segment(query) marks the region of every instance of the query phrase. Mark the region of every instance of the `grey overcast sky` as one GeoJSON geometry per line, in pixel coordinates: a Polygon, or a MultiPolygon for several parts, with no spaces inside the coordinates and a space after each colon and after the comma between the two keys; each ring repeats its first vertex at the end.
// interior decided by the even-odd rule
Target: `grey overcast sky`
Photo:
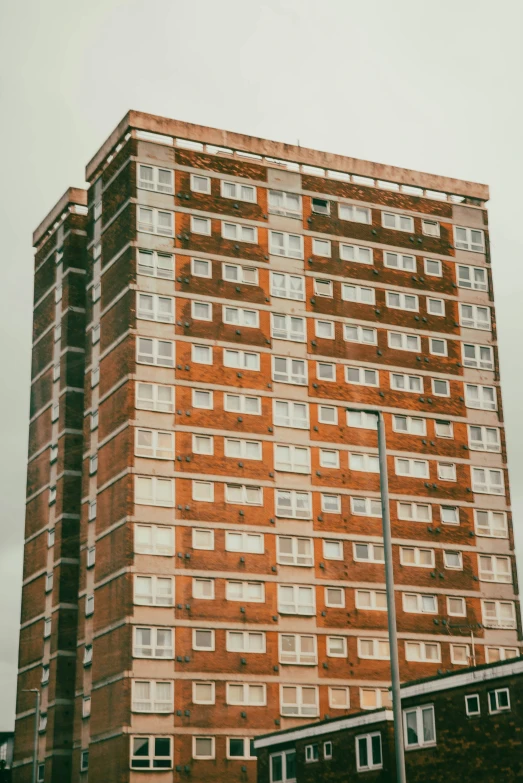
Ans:
{"type": "Polygon", "coordinates": [[[523,3],[518,0],[394,0],[185,0],[89,0],[88,4],[66,0],[10,0],[0,10],[1,202],[4,307],[0,310],[2,354],[6,371],[2,385],[3,447],[0,453],[0,618],[0,731],[13,727],[20,599],[29,398],[32,282],[33,258],[30,233],[69,185],[83,186],[84,166],[129,108],[138,110],[352,156],[490,184],[490,220],[504,399],[518,549],[522,556],[523,463],[522,370],[523,321],[521,317],[523,278],[522,185],[522,46],[523,3]]]}

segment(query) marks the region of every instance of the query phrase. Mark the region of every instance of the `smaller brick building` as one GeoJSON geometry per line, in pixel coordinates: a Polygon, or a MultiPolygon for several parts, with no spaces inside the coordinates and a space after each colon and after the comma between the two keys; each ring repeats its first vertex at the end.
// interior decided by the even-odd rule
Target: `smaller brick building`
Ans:
{"type": "MultiPolygon", "coordinates": [[[[402,699],[407,783],[441,783],[451,781],[486,783],[523,781],[523,657],[403,684],[402,699]]],[[[323,721],[258,737],[253,741],[258,758],[258,783],[348,783],[360,779],[366,783],[392,783],[396,780],[394,752],[393,715],[391,710],[377,710],[323,721]]]]}

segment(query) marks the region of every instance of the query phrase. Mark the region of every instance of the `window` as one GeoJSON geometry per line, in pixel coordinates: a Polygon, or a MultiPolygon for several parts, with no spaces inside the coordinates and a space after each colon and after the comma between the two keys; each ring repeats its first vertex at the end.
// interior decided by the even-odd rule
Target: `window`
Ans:
{"type": "Polygon", "coordinates": [[[170,237],[174,237],[174,214],[171,212],[138,206],[138,223],[137,227],[139,232],[150,233],[170,237]]]}
{"type": "Polygon", "coordinates": [[[315,336],[324,339],[334,339],[335,333],[335,327],[334,322],[330,321],[320,320],[315,320],[315,336]]]}
{"type": "Polygon", "coordinates": [[[507,516],[505,512],[499,512],[487,510],[480,510],[474,509],[475,529],[476,535],[483,536],[504,538],[508,537],[508,531],[507,516]]]}
{"type": "Polygon", "coordinates": [[[303,259],[303,237],[299,235],[290,234],[282,232],[269,231],[269,254],[298,259],[303,259]]]}
{"type": "Polygon", "coordinates": [[[438,463],[438,479],[444,481],[456,481],[456,465],[453,463],[438,463]]]}
{"type": "Polygon", "coordinates": [[[441,653],[439,643],[419,642],[405,642],[405,657],[407,661],[418,662],[441,662],[441,653]]]}
{"type": "Polygon", "coordinates": [[[491,427],[475,425],[468,425],[469,439],[469,448],[473,450],[499,452],[501,448],[500,443],[500,430],[496,427],[491,427]]]}
{"type": "Polygon", "coordinates": [[[86,560],[86,567],[88,568],[92,568],[95,564],[96,554],[96,550],[94,546],[87,549],[86,560]]]}
{"type": "Polygon", "coordinates": [[[135,431],[135,454],[139,457],[174,460],[174,432],[169,432],[136,428],[135,431]]]}
{"type": "Polygon", "coordinates": [[[317,198],[311,198],[311,204],[312,212],[323,215],[330,215],[330,203],[328,200],[317,198]]]}
{"type": "MultiPolygon", "coordinates": [[[[139,249],[137,259],[137,270],[139,274],[166,279],[174,279],[174,260],[172,254],[161,253],[156,251],[139,249]]],[[[208,262],[198,262],[201,263],[210,263],[208,262]]],[[[195,273],[193,268],[193,275],[195,273]]]]}
{"type": "Polygon", "coordinates": [[[92,369],[91,374],[91,387],[93,388],[97,386],[99,382],[100,372],[100,371],[99,367],[96,367],[92,369]]]}
{"type": "Polygon", "coordinates": [[[328,691],[329,707],[333,709],[350,709],[350,694],[349,687],[342,686],[340,687],[331,686],[328,691]]]}
{"type": "Polygon", "coordinates": [[[135,503],[139,504],[168,507],[174,506],[174,483],[172,479],[168,479],[151,476],[150,477],[142,476],[135,476],[135,503]]]}
{"type": "Polygon", "coordinates": [[[371,211],[370,209],[349,204],[339,203],[338,208],[338,214],[340,219],[355,222],[369,224],[371,223],[371,211]]]}
{"type": "Polygon", "coordinates": [[[226,484],[225,489],[225,502],[228,503],[251,505],[262,505],[263,501],[263,492],[262,488],[253,486],[226,484]]]}
{"type": "Polygon", "coordinates": [[[100,325],[98,324],[92,328],[91,336],[93,345],[99,342],[100,338],[100,325]]]}
{"type": "Polygon", "coordinates": [[[163,193],[170,194],[174,193],[174,173],[171,169],[158,168],[139,164],[139,168],[138,187],[147,190],[154,190],[163,193]]]}
{"type": "Polygon", "coordinates": [[[449,616],[466,617],[466,603],[465,598],[448,596],[447,599],[447,612],[449,616]]]}
{"type": "Polygon", "coordinates": [[[260,582],[234,581],[226,581],[226,600],[234,601],[257,602],[263,602],[265,599],[264,584],[260,582]]]}
{"type": "Polygon", "coordinates": [[[461,265],[457,265],[457,277],[458,287],[466,288],[471,290],[488,291],[488,282],[487,269],[485,268],[461,265]]]}
{"type": "Polygon", "coordinates": [[[364,543],[359,543],[353,542],[353,553],[355,561],[367,562],[384,563],[384,547],[382,544],[364,543]]]}
{"type": "Polygon", "coordinates": [[[337,636],[327,636],[326,641],[326,653],[328,657],[336,657],[347,658],[347,642],[346,638],[337,636]]]}
{"type": "Polygon", "coordinates": [[[304,277],[296,275],[287,274],[278,272],[270,272],[271,291],[271,295],[275,297],[300,301],[305,301],[305,292],[304,277]]]}
{"type": "Polygon", "coordinates": [[[207,600],[214,600],[214,579],[198,578],[192,578],[192,597],[196,599],[207,600]]]}
{"type": "Polygon", "coordinates": [[[375,386],[379,386],[379,373],[375,370],[358,367],[345,366],[345,378],[347,383],[355,385],[375,386]]]}
{"type": "Polygon", "coordinates": [[[50,618],[45,618],[44,620],[43,637],[45,639],[50,637],[51,636],[52,626],[52,619],[50,618]]]}
{"type": "Polygon", "coordinates": [[[382,212],[382,225],[387,228],[391,228],[397,230],[412,232],[414,231],[414,220],[412,217],[395,213],[382,212]]]}
{"type": "Polygon", "coordinates": [[[339,249],[340,253],[340,258],[343,260],[372,265],[373,263],[373,251],[371,248],[340,243],[339,249]]]}
{"type": "Polygon", "coordinates": [[[488,692],[489,713],[492,714],[510,710],[510,703],[509,688],[503,688],[488,692]]]}
{"type": "Polygon", "coordinates": [[[447,340],[438,338],[429,338],[429,350],[431,354],[436,355],[443,356],[447,356],[448,354],[447,340]]]}
{"type": "Polygon", "coordinates": [[[315,595],[314,588],[309,586],[295,585],[280,585],[278,587],[278,611],[282,614],[311,615],[315,615],[315,595]]]}
{"type": "Polygon", "coordinates": [[[260,354],[237,350],[223,349],[223,366],[238,369],[254,371],[259,371],[260,367],[260,354]]]}
{"type": "Polygon", "coordinates": [[[330,280],[314,279],[314,293],[318,296],[329,298],[333,298],[333,282],[330,280]]]}
{"type": "Polygon", "coordinates": [[[337,425],[338,421],[338,412],[336,407],[332,406],[318,405],[318,419],[319,423],[324,424],[333,425],[337,425]]]}
{"type": "Polygon", "coordinates": [[[49,488],[48,501],[49,505],[51,505],[56,502],[57,493],[56,486],[50,486],[49,488]]]}
{"type": "Polygon", "coordinates": [[[356,606],[357,609],[383,611],[387,611],[387,605],[386,594],[384,591],[368,590],[355,590],[356,606]]]}
{"type": "Polygon", "coordinates": [[[45,712],[41,712],[39,718],[39,724],[38,728],[39,732],[43,732],[46,730],[47,726],[47,713],[45,712]]]}
{"type": "Polygon", "coordinates": [[[261,398],[252,396],[226,393],[224,396],[224,410],[229,412],[240,413],[250,415],[261,415],[261,398]]]}
{"type": "Polygon", "coordinates": [[[452,422],[440,420],[436,420],[434,423],[435,431],[436,436],[442,438],[453,438],[453,426],[452,422]]]}
{"type": "Polygon", "coordinates": [[[461,326],[483,330],[491,330],[491,321],[490,308],[482,306],[469,304],[464,304],[460,303],[460,322],[461,326]]]}
{"type": "Polygon", "coordinates": [[[191,174],[190,182],[191,184],[190,186],[192,191],[203,194],[211,194],[211,181],[210,177],[199,175],[191,174]]]}
{"type": "Polygon", "coordinates": [[[503,495],[505,493],[503,471],[499,469],[489,469],[487,468],[471,467],[472,479],[472,488],[473,492],[485,494],[503,495]]]}
{"type": "Polygon", "coordinates": [[[278,426],[303,429],[309,429],[309,412],[307,403],[301,403],[283,400],[273,400],[273,423],[278,426]]]}
{"type": "Polygon", "coordinates": [[[331,741],[327,741],[329,742],[324,742],[323,746],[323,750],[324,758],[327,759],[331,759],[332,757],[332,752],[333,746],[331,741]]]}
{"type": "Polygon", "coordinates": [[[419,299],[417,295],[386,291],[386,303],[388,307],[395,309],[399,309],[418,312],[419,308],[419,299]]]}
{"type": "Polygon", "coordinates": [[[92,301],[95,302],[99,300],[101,296],[101,283],[97,282],[99,283],[94,284],[92,290],[92,301]]]}
{"type": "Polygon", "coordinates": [[[320,467],[335,469],[338,469],[340,465],[339,458],[339,453],[337,450],[319,449],[319,461],[320,467]]]}
{"type": "Polygon", "coordinates": [[[483,623],[487,628],[516,629],[516,620],[514,603],[510,601],[490,600],[482,600],[482,607],[483,623]]]}
{"type": "Polygon", "coordinates": [[[447,506],[441,506],[440,509],[441,520],[443,524],[448,524],[459,525],[460,521],[459,514],[459,510],[457,507],[447,506]]]}
{"type": "Polygon", "coordinates": [[[234,264],[224,263],[222,265],[222,273],[224,280],[250,285],[258,285],[258,269],[254,267],[248,267],[234,264]]]}
{"type": "Polygon", "coordinates": [[[305,492],[294,490],[282,490],[276,489],[275,494],[276,515],[280,517],[303,519],[311,519],[311,497],[309,492],[305,492]]]}
{"type": "Polygon", "coordinates": [[[237,201],[244,201],[252,203],[256,203],[256,189],[254,186],[236,182],[230,182],[222,180],[221,185],[221,195],[226,198],[233,199],[237,201]]]}
{"type": "Polygon", "coordinates": [[[294,359],[290,357],[273,357],[272,374],[273,381],[298,385],[303,385],[307,384],[307,362],[301,359],[294,359]]]}
{"type": "Polygon", "coordinates": [[[341,290],[342,300],[352,302],[374,305],[375,303],[375,290],[372,288],[346,284],[342,283],[341,290]]]}
{"type": "Polygon", "coordinates": [[[450,396],[450,388],[448,380],[432,379],[432,391],[435,396],[448,397],[450,396]]]}
{"type": "Polygon", "coordinates": [[[193,743],[192,754],[194,759],[215,759],[215,737],[205,737],[193,736],[193,743]]]}
{"type": "Polygon", "coordinates": [[[301,216],[302,209],[301,202],[301,197],[297,194],[273,190],[269,190],[268,201],[269,213],[281,215],[293,218],[301,216]]]}
{"type": "Polygon", "coordinates": [[[445,304],[444,300],[427,297],[427,310],[429,314],[442,317],[445,316],[445,304]]]}
{"type": "Polygon", "coordinates": [[[422,219],[422,230],[423,234],[430,236],[439,237],[440,235],[440,226],[439,222],[430,220],[426,220],[422,219]]]}
{"type": "Polygon", "coordinates": [[[192,548],[200,550],[214,550],[214,530],[192,528],[192,548]]]}
{"type": "Polygon", "coordinates": [[[132,712],[161,713],[169,713],[173,711],[173,683],[170,681],[133,680],[132,685],[132,712]]]}
{"type": "Polygon", "coordinates": [[[192,638],[192,649],[199,651],[214,651],[215,647],[215,643],[214,630],[206,629],[193,629],[192,638]]]}
{"type": "Polygon", "coordinates": [[[140,409],[151,410],[162,412],[174,412],[174,391],[173,387],[148,383],[136,382],[136,407],[140,409]]]}
{"type": "Polygon", "coordinates": [[[400,563],[404,566],[413,566],[427,568],[433,568],[435,563],[434,550],[416,547],[400,547],[400,563]]]}
{"type": "Polygon", "coordinates": [[[327,607],[342,608],[345,606],[345,593],[344,588],[332,587],[325,587],[324,594],[325,592],[325,604],[327,607]]]}
{"type": "Polygon", "coordinates": [[[236,683],[227,683],[226,688],[226,704],[239,705],[262,706],[266,704],[266,684],[236,683]]]}
{"type": "Polygon", "coordinates": [[[281,715],[286,716],[315,717],[319,714],[318,695],[318,689],[316,686],[294,685],[282,685],[280,693],[281,695],[281,715]]]}
{"type": "Polygon", "coordinates": [[[45,763],[41,764],[38,764],[37,771],[37,779],[36,783],[44,783],[45,777],[45,763]]]}
{"type": "Polygon", "coordinates": [[[456,249],[470,250],[470,251],[485,253],[484,236],[484,232],[481,230],[454,226],[454,239],[456,249]]]}
{"type": "Polygon", "coordinates": [[[392,419],[393,421],[393,430],[396,432],[422,436],[426,436],[426,420],[422,418],[398,415],[393,415],[392,419]]]}
{"type": "Polygon", "coordinates": [[[214,502],[214,482],[192,481],[192,499],[196,501],[205,502],[214,502]]]}
{"type": "Polygon", "coordinates": [[[226,648],[228,651],[249,653],[265,653],[266,649],[265,638],[265,634],[261,632],[239,631],[227,631],[226,638],[226,648]]]}
{"type": "Polygon", "coordinates": [[[388,252],[384,252],[384,266],[387,267],[405,271],[416,272],[416,260],[414,256],[388,252]]]}
{"type": "Polygon", "coordinates": [[[274,444],[274,470],[287,472],[302,473],[306,474],[311,472],[310,461],[310,451],[308,447],[304,447],[289,445],[282,445],[274,444]]]}
{"type": "Polygon", "coordinates": [[[477,369],[494,370],[494,356],[492,347],[484,345],[470,344],[462,343],[462,362],[464,366],[477,369]]]}
{"type": "Polygon", "coordinates": [[[51,411],[51,420],[53,423],[59,420],[59,405],[58,403],[54,405],[53,404],[51,411]]]}
{"type": "Polygon", "coordinates": [[[53,444],[50,448],[50,463],[53,464],[58,460],[58,446],[53,444]]]}
{"type": "Polygon", "coordinates": [[[270,755],[270,779],[271,783],[296,783],[296,752],[294,749],[270,755]]]}
{"type": "Polygon", "coordinates": [[[92,615],[94,612],[94,595],[87,595],[85,599],[85,615],[86,617],[92,615]]]}
{"type": "Polygon", "coordinates": [[[89,457],[89,475],[94,475],[97,471],[98,463],[98,459],[97,455],[96,455],[89,457]]]}
{"type": "Polygon", "coordinates": [[[336,381],[336,371],[334,363],[321,362],[317,362],[316,367],[317,379],[332,382],[336,381]]]}
{"type": "Polygon", "coordinates": [[[215,689],[214,682],[192,682],[192,701],[196,704],[215,704],[215,689]]]}
{"type": "Polygon", "coordinates": [[[396,457],[395,460],[395,471],[397,476],[406,476],[420,478],[429,478],[429,465],[427,460],[421,460],[400,458],[396,457]]]}
{"type": "Polygon", "coordinates": [[[420,337],[417,335],[400,332],[392,332],[388,331],[388,344],[389,348],[415,352],[420,352],[421,348],[421,344],[420,337]]]}
{"type": "Polygon", "coordinates": [[[54,546],[55,540],[55,528],[53,528],[48,530],[47,546],[50,548],[54,546]]]}
{"type": "Polygon", "coordinates": [[[479,576],[481,581],[508,583],[512,583],[512,571],[510,558],[506,557],[491,555],[478,555],[479,563],[479,576]]]}
{"type": "Polygon", "coordinates": [[[236,758],[241,759],[256,759],[256,755],[254,751],[253,741],[248,738],[242,738],[235,737],[231,738],[227,738],[227,758],[232,759],[236,758]]]}
{"type": "Polygon", "coordinates": [[[191,272],[193,276],[205,278],[212,278],[212,266],[210,261],[201,259],[191,258],[191,272]]]}
{"type": "Polygon", "coordinates": [[[89,522],[93,521],[96,517],[97,509],[97,502],[98,501],[94,500],[88,502],[88,520],[89,522]]]}
{"type": "Polygon", "coordinates": [[[319,745],[317,744],[305,745],[305,759],[306,763],[314,762],[319,760],[319,745]]]}
{"type": "Polygon", "coordinates": [[[325,240],[321,239],[313,238],[312,243],[312,253],[318,256],[331,258],[331,244],[330,240],[325,240]]]}
{"type": "Polygon", "coordinates": [[[398,502],[397,507],[398,519],[408,521],[430,522],[432,519],[431,506],[427,504],[423,504],[406,502],[398,502]]]}
{"type": "Polygon", "coordinates": [[[463,569],[462,554],[460,551],[450,550],[444,550],[444,562],[445,568],[450,569],[461,570],[463,569]]]}
{"type": "Polygon", "coordinates": [[[314,556],[313,552],[312,539],[289,536],[277,536],[277,562],[283,565],[306,566],[312,566],[314,563],[314,556]]]}
{"type": "Polygon", "coordinates": [[[168,769],[172,768],[172,742],[171,737],[153,736],[140,737],[134,736],[131,739],[131,769],[168,769]]]}
{"type": "Polygon", "coordinates": [[[358,638],[358,658],[366,659],[389,660],[390,655],[389,644],[388,640],[375,638],[358,638]]]}
{"type": "Polygon", "coordinates": [[[192,405],[196,408],[212,410],[213,408],[213,392],[211,391],[192,389],[192,405]]]}
{"type": "Polygon", "coordinates": [[[212,321],[212,306],[210,303],[194,301],[194,299],[191,303],[191,315],[194,320],[207,321],[212,321]]]}
{"type": "Polygon", "coordinates": [[[235,307],[223,306],[223,323],[250,328],[259,328],[259,314],[257,310],[253,310],[235,307]]]}
{"type": "Polygon", "coordinates": [[[90,421],[90,428],[92,432],[98,428],[99,420],[99,414],[98,409],[91,414],[90,421]]]}
{"type": "Polygon", "coordinates": [[[337,514],[341,513],[341,499],[339,495],[321,493],[321,506],[322,512],[327,513],[335,513],[337,514]]]}
{"type": "Polygon", "coordinates": [[[496,391],[494,387],[471,384],[465,384],[465,396],[466,406],[470,408],[486,410],[497,410],[497,402],[496,391]]]}
{"type": "Polygon", "coordinates": [[[323,553],[325,559],[334,560],[343,560],[343,542],[341,541],[323,539],[323,553]]]}
{"type": "Polygon", "coordinates": [[[491,663],[503,660],[514,658],[519,656],[519,652],[518,648],[492,647],[486,647],[486,662],[491,663]]]}
{"type": "Polygon", "coordinates": [[[377,342],[377,330],[375,329],[366,327],[344,324],[344,339],[347,341],[375,345],[377,342]]]}
{"type": "Polygon", "coordinates": [[[369,710],[383,708],[388,708],[392,707],[392,700],[390,691],[388,689],[376,688],[360,688],[359,694],[360,696],[360,705],[361,709],[369,710]]]}
{"type": "Polygon", "coordinates": [[[262,443],[259,441],[255,441],[225,438],[224,441],[224,452],[225,456],[235,458],[261,461],[262,457],[262,443]]]}
{"type": "Polygon", "coordinates": [[[45,583],[45,592],[47,593],[52,591],[53,587],[53,573],[48,573],[46,574],[45,583]]]}
{"type": "Polygon", "coordinates": [[[381,741],[381,732],[376,732],[371,734],[361,735],[356,737],[357,767],[357,771],[364,771],[376,769],[380,769],[383,767],[381,741]]]}
{"type": "Polygon", "coordinates": [[[465,697],[466,715],[471,717],[480,715],[481,712],[479,694],[474,694],[472,695],[466,695],[465,697]]]}
{"type": "Polygon", "coordinates": [[[243,552],[248,553],[263,554],[264,550],[264,538],[263,534],[240,532],[230,531],[226,531],[225,538],[225,550],[233,552],[243,552]]]}
{"type": "Polygon", "coordinates": [[[300,342],[306,342],[306,331],[305,318],[287,315],[277,314],[271,314],[271,337],[279,339],[300,342]]]}
{"type": "Polygon", "coordinates": [[[407,613],[423,613],[436,614],[438,611],[438,605],[436,596],[432,595],[415,593],[402,593],[403,603],[403,611],[407,613]]]}
{"type": "MultiPolygon", "coordinates": [[[[80,764],[80,771],[83,772],[88,770],[88,765],[89,751],[81,751],[80,764]]],[[[44,780],[43,776],[42,778],[42,782],[44,780]]]]}
{"type": "Polygon", "coordinates": [[[390,385],[392,390],[405,391],[416,393],[423,392],[423,379],[419,376],[395,373],[390,373],[390,385]]]}
{"type": "Polygon", "coordinates": [[[347,425],[351,427],[375,430],[377,429],[378,415],[376,414],[359,411],[354,411],[348,410],[346,415],[347,425]]]}
{"type": "Polygon", "coordinates": [[[86,644],[84,647],[83,665],[86,666],[90,665],[92,662],[92,655],[93,651],[92,649],[92,645],[86,644]]]}
{"type": "Polygon", "coordinates": [[[192,215],[191,218],[191,232],[195,234],[207,236],[211,236],[211,220],[208,218],[199,217],[192,215]]]}
{"type": "Polygon", "coordinates": [[[350,452],[349,455],[349,468],[352,470],[357,471],[379,473],[379,459],[378,455],[366,454],[359,454],[350,452]]]}
{"type": "Polygon", "coordinates": [[[44,685],[48,684],[49,680],[50,668],[48,665],[43,665],[42,668],[41,680],[41,684],[44,685]]]}
{"type": "Polygon", "coordinates": [[[427,706],[421,706],[403,711],[405,744],[406,748],[424,747],[436,744],[436,738],[434,714],[434,708],[431,704],[427,706]]]}
{"type": "Polygon", "coordinates": [[[136,361],[140,364],[154,365],[173,368],[174,366],[174,342],[149,338],[137,337],[137,352],[136,361]]]}
{"type": "Polygon", "coordinates": [[[172,606],[174,599],[174,582],[173,577],[147,576],[134,575],[134,601],[135,605],[165,606],[172,606]]]}
{"type": "Polygon", "coordinates": [[[357,515],[381,518],[382,514],[381,505],[381,501],[377,499],[365,497],[351,497],[351,510],[352,514],[357,515]]]}

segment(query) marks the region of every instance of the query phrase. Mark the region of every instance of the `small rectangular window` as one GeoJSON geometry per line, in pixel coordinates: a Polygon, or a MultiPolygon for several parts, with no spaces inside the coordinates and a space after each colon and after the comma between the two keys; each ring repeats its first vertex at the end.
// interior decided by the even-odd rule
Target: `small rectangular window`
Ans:
{"type": "Polygon", "coordinates": [[[432,705],[416,707],[412,709],[403,710],[405,745],[407,749],[428,746],[436,744],[436,735],[434,713],[434,708],[432,705]]]}
{"type": "Polygon", "coordinates": [[[505,711],[511,711],[510,701],[509,688],[503,688],[490,691],[488,693],[489,713],[494,714],[505,711]]]}
{"type": "Polygon", "coordinates": [[[471,695],[466,695],[465,697],[466,715],[470,717],[479,716],[481,713],[480,703],[480,699],[478,694],[471,695]]]}
{"type": "Polygon", "coordinates": [[[459,265],[457,267],[457,277],[458,287],[474,290],[484,291],[488,291],[488,276],[486,268],[460,265],[459,265]]]}
{"type": "Polygon", "coordinates": [[[204,194],[211,194],[211,181],[210,177],[199,175],[191,174],[191,190],[194,192],[204,194]]]}
{"type": "Polygon", "coordinates": [[[381,732],[377,732],[369,734],[361,735],[356,737],[357,771],[363,771],[379,769],[383,767],[381,739],[381,732]]]}
{"type": "Polygon", "coordinates": [[[221,185],[221,193],[222,197],[239,201],[245,201],[251,203],[256,203],[256,189],[254,186],[241,183],[222,180],[221,185]]]}
{"type": "Polygon", "coordinates": [[[468,250],[474,252],[479,252],[484,253],[485,249],[484,234],[483,230],[454,226],[454,241],[456,249],[468,250]]]}
{"type": "Polygon", "coordinates": [[[256,243],[258,240],[257,228],[253,226],[223,221],[221,222],[222,231],[222,238],[232,240],[237,242],[256,243]]]}
{"type": "Polygon", "coordinates": [[[382,223],[383,227],[408,232],[414,232],[414,220],[412,217],[396,213],[392,213],[382,212],[382,223]]]}
{"type": "Polygon", "coordinates": [[[340,219],[358,223],[371,224],[371,210],[367,208],[339,202],[338,207],[338,214],[340,219]]]}

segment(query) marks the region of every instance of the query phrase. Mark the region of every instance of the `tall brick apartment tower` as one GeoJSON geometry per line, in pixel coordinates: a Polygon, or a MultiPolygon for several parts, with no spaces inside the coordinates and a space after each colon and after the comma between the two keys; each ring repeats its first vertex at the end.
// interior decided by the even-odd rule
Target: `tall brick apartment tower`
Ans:
{"type": "Polygon", "coordinates": [[[390,167],[130,112],[87,166],[88,193],[71,189],[36,230],[35,305],[27,518],[14,781],[27,783],[31,774],[34,697],[27,687],[42,691],[37,778],[41,783],[254,782],[250,740],[255,734],[387,703],[389,670],[375,419],[350,409],[360,406],[383,411],[386,419],[401,668],[404,680],[521,654],[521,642],[490,267],[485,186],[390,167]]]}

